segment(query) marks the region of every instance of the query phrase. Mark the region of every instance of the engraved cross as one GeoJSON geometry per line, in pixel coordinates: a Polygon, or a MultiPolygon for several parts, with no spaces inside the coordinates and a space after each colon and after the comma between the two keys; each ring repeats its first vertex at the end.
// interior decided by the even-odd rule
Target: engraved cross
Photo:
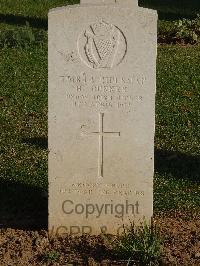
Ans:
{"type": "Polygon", "coordinates": [[[92,132],[84,134],[86,136],[99,136],[99,147],[98,164],[98,176],[99,178],[103,178],[104,172],[104,167],[103,169],[104,161],[104,137],[118,137],[120,136],[120,132],[118,132],[104,131],[104,113],[100,113],[99,116],[99,131],[97,132],[92,132]]]}

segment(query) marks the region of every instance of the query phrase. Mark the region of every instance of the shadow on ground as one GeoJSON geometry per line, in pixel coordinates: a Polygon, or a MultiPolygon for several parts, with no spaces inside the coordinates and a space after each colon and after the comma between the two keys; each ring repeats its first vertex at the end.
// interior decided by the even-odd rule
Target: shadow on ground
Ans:
{"type": "Polygon", "coordinates": [[[22,142],[29,145],[34,146],[41,149],[48,149],[48,139],[45,137],[35,137],[33,138],[22,138],[22,142]]]}
{"type": "Polygon", "coordinates": [[[48,28],[48,24],[47,19],[40,18],[26,17],[18,15],[8,14],[0,14],[0,23],[5,23],[13,25],[25,26],[28,23],[30,27],[47,30],[48,28]]]}
{"type": "MultiPolygon", "coordinates": [[[[47,229],[48,219],[48,196],[47,189],[18,182],[9,180],[9,171],[13,177],[12,171],[14,170],[10,169],[6,172],[8,177],[0,182],[0,228],[12,228],[19,229],[34,230],[47,229]]],[[[48,148],[48,142],[47,138],[43,137],[36,137],[32,138],[23,138],[21,142],[38,149],[45,150],[48,148]]],[[[32,177],[29,173],[29,180],[36,180],[39,178],[32,173],[32,177]]],[[[40,172],[38,168],[38,176],[40,172]]],[[[23,180],[26,180],[25,176],[23,180]]],[[[20,171],[19,169],[16,170],[20,171]]]]}
{"type": "Polygon", "coordinates": [[[191,18],[196,17],[197,14],[200,13],[200,1],[198,0],[148,0],[139,0],[139,6],[144,7],[151,8],[157,10],[158,10],[158,14],[160,19],[170,20],[174,20],[184,18],[191,18]]]}
{"type": "Polygon", "coordinates": [[[48,209],[48,202],[47,192],[41,189],[36,187],[32,187],[27,185],[5,181],[6,182],[1,182],[0,189],[0,228],[11,228],[33,230],[47,229],[48,209]]]}
{"type": "Polygon", "coordinates": [[[183,179],[187,179],[190,181],[200,183],[200,156],[194,156],[176,152],[160,150],[155,150],[155,171],[160,174],[166,174],[174,177],[175,178],[183,179]]]}

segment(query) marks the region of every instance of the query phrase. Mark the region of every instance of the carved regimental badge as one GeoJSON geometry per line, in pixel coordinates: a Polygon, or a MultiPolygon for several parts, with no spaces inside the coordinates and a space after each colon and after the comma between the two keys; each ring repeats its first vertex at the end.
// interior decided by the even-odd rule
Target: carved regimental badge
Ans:
{"type": "Polygon", "coordinates": [[[93,24],[79,36],[78,43],[78,51],[81,59],[88,67],[96,69],[101,69],[105,68],[107,69],[112,68],[117,65],[121,63],[125,56],[127,50],[127,46],[126,39],[124,35],[120,29],[113,25],[105,22],[102,19],[100,22],[93,24]]]}

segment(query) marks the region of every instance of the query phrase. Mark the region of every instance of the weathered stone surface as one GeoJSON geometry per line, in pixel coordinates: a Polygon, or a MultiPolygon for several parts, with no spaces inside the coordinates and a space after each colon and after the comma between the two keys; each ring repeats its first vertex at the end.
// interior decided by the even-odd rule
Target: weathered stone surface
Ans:
{"type": "Polygon", "coordinates": [[[116,4],[127,5],[125,6],[130,5],[128,6],[136,5],[138,4],[138,0],[81,0],[80,3],[81,4],[116,4]]]}
{"type": "Polygon", "coordinates": [[[123,224],[129,224],[132,219],[138,224],[145,217],[148,221],[151,217],[153,209],[153,173],[155,110],[156,68],[156,31],[157,17],[156,12],[138,7],[131,8],[127,1],[127,5],[115,4],[103,5],[76,5],[51,10],[49,14],[49,174],[49,231],[54,228],[54,232],[81,233],[87,233],[96,234],[102,232],[117,233],[123,224]]]}
{"type": "Polygon", "coordinates": [[[81,4],[106,4],[104,3],[109,4],[111,3],[112,4],[116,3],[116,0],[92,0],[94,1],[90,0],[81,0],[80,3],[81,4]]]}

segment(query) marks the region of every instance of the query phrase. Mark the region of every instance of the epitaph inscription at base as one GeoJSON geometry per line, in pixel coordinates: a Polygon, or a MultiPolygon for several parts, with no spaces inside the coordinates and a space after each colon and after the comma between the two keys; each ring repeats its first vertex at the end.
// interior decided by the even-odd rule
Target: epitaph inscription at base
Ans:
{"type": "Polygon", "coordinates": [[[54,9],[49,12],[49,173],[49,231],[56,234],[66,233],[74,234],[91,233],[89,234],[110,233],[117,234],[133,220],[137,225],[145,220],[150,221],[153,210],[153,175],[154,153],[155,101],[156,75],[156,41],[157,15],[155,11],[141,8],[127,0],[122,5],[122,1],[106,1],[90,4],[90,1],[82,1],[80,5],[70,6],[54,9]]]}

